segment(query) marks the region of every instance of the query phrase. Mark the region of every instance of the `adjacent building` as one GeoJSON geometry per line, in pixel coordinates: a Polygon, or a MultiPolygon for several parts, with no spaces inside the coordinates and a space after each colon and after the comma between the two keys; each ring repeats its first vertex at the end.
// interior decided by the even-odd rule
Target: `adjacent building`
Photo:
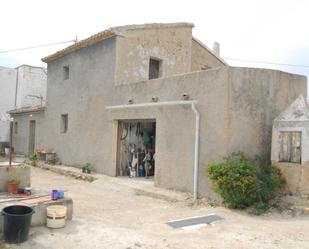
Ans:
{"type": "Polygon", "coordinates": [[[14,144],[19,153],[29,154],[35,148],[46,148],[55,150],[63,164],[80,165],[87,162],[93,163],[98,172],[113,176],[126,175],[144,175],[145,171],[154,176],[154,182],[156,186],[192,192],[196,195],[214,197],[206,171],[209,163],[218,161],[231,152],[240,150],[249,155],[261,154],[269,156],[271,144],[271,131],[274,118],[280,113],[300,94],[306,94],[306,77],[273,70],[229,67],[225,61],[219,57],[218,50],[212,51],[192,35],[193,24],[188,23],[176,23],[172,24],[152,24],[124,26],[108,29],[42,59],[47,65],[48,70],[47,85],[47,97],[45,109],[17,110],[10,112],[16,121],[26,127],[15,137],[14,144]],[[32,136],[33,145],[29,145],[30,134],[28,127],[33,125],[32,136]]]}
{"type": "Polygon", "coordinates": [[[272,138],[272,150],[271,157],[273,165],[279,168],[283,174],[286,180],[288,189],[291,193],[301,195],[307,197],[309,193],[309,101],[301,94],[291,105],[274,120],[272,138]]]}
{"type": "MultiPolygon", "coordinates": [[[[26,65],[22,65],[16,68],[12,68],[0,67],[0,87],[1,91],[0,104],[0,148],[6,146],[9,140],[9,123],[10,119],[7,111],[14,109],[29,107],[39,106],[43,106],[46,98],[46,92],[47,72],[45,68],[26,65]]],[[[15,129],[18,130],[18,125],[17,123],[15,129]]]]}

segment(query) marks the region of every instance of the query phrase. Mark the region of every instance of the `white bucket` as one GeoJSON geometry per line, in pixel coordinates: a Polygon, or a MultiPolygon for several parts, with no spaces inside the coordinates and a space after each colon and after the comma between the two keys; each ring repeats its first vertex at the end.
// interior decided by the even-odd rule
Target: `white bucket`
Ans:
{"type": "Polygon", "coordinates": [[[52,228],[61,228],[65,226],[65,224],[67,208],[66,206],[58,205],[47,206],[47,227],[52,228]]]}

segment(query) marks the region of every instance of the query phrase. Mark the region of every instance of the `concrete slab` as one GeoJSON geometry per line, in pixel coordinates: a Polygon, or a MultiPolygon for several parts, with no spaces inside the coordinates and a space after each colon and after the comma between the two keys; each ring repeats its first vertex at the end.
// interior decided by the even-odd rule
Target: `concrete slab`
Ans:
{"type": "Polygon", "coordinates": [[[192,217],[184,219],[170,221],[165,224],[167,224],[172,227],[175,228],[180,228],[187,227],[198,226],[208,224],[214,223],[212,222],[223,220],[223,218],[215,214],[210,214],[208,215],[196,217],[192,217]]]}

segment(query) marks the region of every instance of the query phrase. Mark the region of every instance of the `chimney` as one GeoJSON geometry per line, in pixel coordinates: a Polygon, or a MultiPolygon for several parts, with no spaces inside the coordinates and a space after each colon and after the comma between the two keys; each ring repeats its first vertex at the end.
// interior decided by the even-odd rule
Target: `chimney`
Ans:
{"type": "Polygon", "coordinates": [[[213,47],[213,51],[215,55],[220,56],[220,44],[218,42],[214,42],[213,47]]]}

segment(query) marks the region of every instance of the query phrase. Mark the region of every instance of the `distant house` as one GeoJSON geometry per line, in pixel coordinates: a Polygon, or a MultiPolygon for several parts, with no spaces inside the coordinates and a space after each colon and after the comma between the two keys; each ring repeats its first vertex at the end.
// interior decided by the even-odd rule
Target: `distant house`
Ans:
{"type": "Polygon", "coordinates": [[[288,188],[293,194],[298,194],[306,196],[309,194],[309,101],[301,94],[291,105],[274,120],[272,138],[272,147],[271,160],[276,167],[280,168],[286,179],[288,188]]]}
{"type": "MultiPolygon", "coordinates": [[[[0,137],[0,149],[8,143],[9,139],[9,116],[7,113],[7,111],[18,108],[27,107],[40,106],[44,105],[46,97],[46,89],[47,73],[45,68],[26,65],[22,65],[16,68],[12,68],[0,67],[0,137]]],[[[15,131],[18,132],[18,124],[16,123],[15,131]]]]}
{"type": "Polygon", "coordinates": [[[211,185],[205,173],[209,163],[219,161],[229,153],[240,150],[249,155],[262,154],[269,154],[271,145],[271,130],[274,118],[281,112],[300,94],[306,94],[306,77],[273,70],[229,67],[219,54],[217,49],[215,53],[191,35],[193,26],[189,23],[173,23],[171,24],[155,24],[133,25],[111,28],[90,37],[42,59],[48,66],[47,89],[47,100],[45,110],[24,113],[17,110],[11,112],[13,119],[27,127],[36,127],[31,131],[27,128],[18,127],[23,132],[15,136],[14,144],[18,153],[28,154],[35,148],[45,148],[54,150],[64,164],[77,165],[89,162],[94,164],[98,172],[113,176],[133,176],[154,175],[155,186],[193,192],[195,196],[212,196],[211,185]]]}

